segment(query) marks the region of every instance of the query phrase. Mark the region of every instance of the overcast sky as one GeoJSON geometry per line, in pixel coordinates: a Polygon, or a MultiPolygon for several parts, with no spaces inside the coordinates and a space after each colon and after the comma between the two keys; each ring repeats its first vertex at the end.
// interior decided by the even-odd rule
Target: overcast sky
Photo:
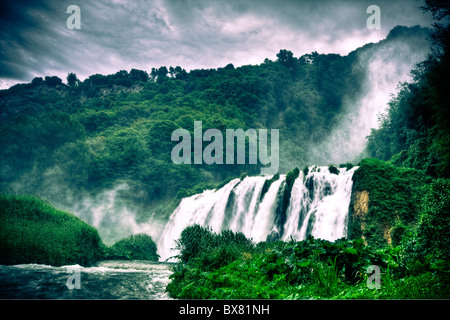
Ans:
{"type": "Polygon", "coordinates": [[[431,26],[431,17],[420,9],[421,1],[411,0],[390,1],[382,0],[318,0],[314,1],[294,0],[86,0],[20,0],[8,1],[0,0],[0,88],[6,88],[18,82],[30,82],[34,77],[59,76],[65,83],[68,72],[74,72],[82,80],[92,74],[111,74],[121,70],[140,69],[150,72],[152,67],[169,66],[180,66],[187,70],[199,68],[217,68],[232,63],[236,66],[262,63],[266,57],[274,61],[280,49],[289,49],[297,57],[310,52],[346,54],[368,42],[376,42],[386,37],[390,29],[397,25],[411,26],[416,25],[431,26]],[[367,28],[367,7],[374,4],[381,8],[381,30],[371,30],[367,28]],[[78,5],[81,10],[81,29],[67,29],[66,22],[70,15],[65,12],[69,5],[78,5]]]}

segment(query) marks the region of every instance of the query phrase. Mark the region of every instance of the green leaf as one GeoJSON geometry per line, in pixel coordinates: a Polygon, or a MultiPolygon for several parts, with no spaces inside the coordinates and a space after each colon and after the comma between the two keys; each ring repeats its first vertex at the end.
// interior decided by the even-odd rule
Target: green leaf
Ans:
{"type": "Polygon", "coordinates": [[[352,248],[347,248],[343,250],[344,252],[352,254],[356,254],[358,253],[356,249],[352,248]]]}
{"type": "Polygon", "coordinates": [[[299,262],[297,262],[297,266],[302,267],[300,268],[305,268],[309,266],[311,262],[312,261],[305,259],[303,259],[299,262]]]}

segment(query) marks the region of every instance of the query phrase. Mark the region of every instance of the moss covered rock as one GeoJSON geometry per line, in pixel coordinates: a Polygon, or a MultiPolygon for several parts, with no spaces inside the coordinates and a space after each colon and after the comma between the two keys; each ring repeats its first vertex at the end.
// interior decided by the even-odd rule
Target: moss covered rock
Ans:
{"type": "Polygon", "coordinates": [[[363,159],[353,176],[353,183],[352,198],[350,206],[349,237],[354,238],[363,237],[370,245],[383,246],[392,242],[392,235],[395,235],[395,241],[399,241],[397,229],[400,225],[407,229],[417,225],[423,193],[423,188],[433,180],[418,170],[398,167],[377,159],[363,159]]]}

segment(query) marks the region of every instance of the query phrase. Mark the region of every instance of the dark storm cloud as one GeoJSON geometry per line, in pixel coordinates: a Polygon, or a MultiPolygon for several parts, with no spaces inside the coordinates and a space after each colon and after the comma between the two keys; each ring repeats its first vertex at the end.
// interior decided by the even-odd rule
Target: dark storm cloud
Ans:
{"type": "Polygon", "coordinates": [[[5,86],[7,78],[16,81],[30,81],[34,76],[56,75],[64,79],[68,72],[74,72],[81,78],[97,73],[106,74],[133,68],[149,70],[153,67],[179,65],[186,69],[219,67],[231,62],[237,66],[245,64],[260,64],[265,58],[274,59],[279,49],[289,49],[297,56],[314,51],[345,54],[366,43],[382,40],[394,25],[430,25],[429,16],[424,14],[417,8],[421,3],[414,0],[388,1],[337,1],[333,0],[311,1],[289,0],[142,0],[126,1],[122,0],[74,1],[46,0],[40,1],[23,0],[2,3],[0,18],[0,86],[5,86]],[[370,30],[366,28],[367,7],[372,4],[380,5],[382,15],[382,30],[370,30]],[[81,7],[81,30],[70,30],[65,26],[68,15],[65,10],[71,3],[81,7]]]}
{"type": "MultiPolygon", "coordinates": [[[[1,2],[0,13],[0,76],[5,77],[22,77],[28,74],[28,68],[24,60],[29,59],[33,52],[38,53],[42,48],[40,42],[36,43],[36,39],[27,37],[30,32],[37,31],[44,34],[48,32],[40,20],[35,14],[36,6],[33,6],[33,1],[21,1],[13,2],[1,2]]],[[[44,9],[48,9],[43,3],[39,3],[39,8],[44,9]]]]}

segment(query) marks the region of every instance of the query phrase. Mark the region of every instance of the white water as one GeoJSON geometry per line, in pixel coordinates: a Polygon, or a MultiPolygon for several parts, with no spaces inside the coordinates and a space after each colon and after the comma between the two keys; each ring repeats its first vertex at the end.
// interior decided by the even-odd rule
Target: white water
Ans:
{"type": "Polygon", "coordinates": [[[177,254],[172,249],[184,228],[194,224],[198,224],[204,227],[210,227],[215,233],[227,229],[242,233],[256,242],[265,241],[269,238],[287,240],[292,237],[297,240],[302,240],[311,235],[315,237],[332,241],[347,236],[347,218],[352,186],[352,177],[356,167],[350,170],[340,169],[339,175],[331,174],[327,167],[310,167],[306,177],[301,172],[293,185],[289,202],[287,209],[283,213],[281,200],[286,188],[285,175],[280,175],[279,179],[273,182],[268,190],[262,195],[264,183],[272,176],[247,177],[241,181],[236,178],[219,190],[207,190],[202,193],[183,199],[171,216],[159,240],[158,247],[158,252],[163,261],[177,254]]]}
{"type": "Polygon", "coordinates": [[[170,299],[165,290],[170,280],[169,278],[172,273],[170,264],[158,263],[150,261],[101,261],[90,267],[84,267],[77,265],[70,265],[58,267],[39,264],[5,265],[0,265],[0,299],[110,299],[138,299],[161,300],[170,299]],[[79,289],[69,289],[67,285],[68,279],[75,271],[79,271],[79,289]]]}
{"type": "Polygon", "coordinates": [[[314,190],[310,190],[303,184],[299,186],[298,178],[291,194],[290,210],[288,214],[289,219],[284,227],[287,232],[283,236],[283,240],[287,240],[290,236],[298,240],[304,240],[309,234],[314,237],[332,241],[346,236],[347,232],[347,215],[349,206],[352,187],[352,176],[356,168],[343,172],[338,175],[331,174],[322,167],[320,172],[310,172],[306,178],[306,183],[312,184],[314,190]],[[312,228],[309,232],[307,228],[312,228]]]}

